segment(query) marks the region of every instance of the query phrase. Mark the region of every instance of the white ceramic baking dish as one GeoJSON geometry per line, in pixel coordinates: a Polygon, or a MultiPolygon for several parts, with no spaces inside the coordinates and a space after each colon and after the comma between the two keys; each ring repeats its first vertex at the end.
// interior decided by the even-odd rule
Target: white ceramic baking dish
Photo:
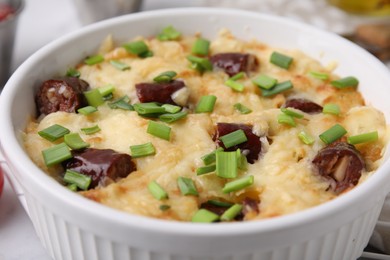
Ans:
{"type": "Polygon", "coordinates": [[[102,40],[110,33],[118,43],[139,35],[155,35],[165,26],[172,25],[185,34],[200,32],[212,39],[222,27],[228,28],[238,37],[245,39],[255,38],[268,44],[284,48],[299,49],[326,65],[330,62],[338,62],[336,73],[342,76],[355,75],[360,79],[360,89],[368,103],[383,111],[389,121],[390,107],[388,100],[390,93],[390,75],[387,68],[367,52],[342,38],[300,23],[276,17],[235,10],[192,8],[145,12],[117,18],[92,25],[55,41],[35,53],[16,71],[7,84],[0,98],[1,151],[5,158],[6,170],[13,180],[14,185],[20,184],[23,200],[39,237],[51,256],[56,259],[108,260],[112,259],[131,260],[219,260],[226,259],[255,260],[310,260],[317,259],[330,260],[355,259],[360,256],[370,237],[386,196],[390,188],[390,172],[389,149],[387,149],[385,162],[368,181],[344,195],[328,203],[294,214],[261,221],[236,223],[202,224],[171,222],[132,215],[109,208],[84,198],[66,189],[35,166],[23,149],[21,135],[28,119],[35,112],[34,97],[35,88],[45,79],[61,74],[84,57],[95,52],[102,40]]]}

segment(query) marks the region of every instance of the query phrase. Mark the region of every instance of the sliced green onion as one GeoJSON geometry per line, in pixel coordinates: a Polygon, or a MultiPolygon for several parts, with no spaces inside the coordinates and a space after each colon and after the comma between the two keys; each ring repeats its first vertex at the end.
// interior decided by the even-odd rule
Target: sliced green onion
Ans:
{"type": "Polygon", "coordinates": [[[191,63],[193,68],[197,70],[202,73],[205,71],[211,71],[213,68],[213,66],[209,59],[190,55],[188,56],[187,57],[187,61],[188,59],[191,63]]]}
{"type": "Polygon", "coordinates": [[[304,116],[304,115],[291,109],[287,108],[281,108],[281,111],[285,114],[295,118],[303,118],[304,116]]]}
{"type": "Polygon", "coordinates": [[[66,134],[70,133],[70,130],[60,125],[56,124],[53,125],[42,130],[38,132],[39,135],[47,140],[52,142],[57,140],[62,137],[66,134]]]}
{"type": "Polygon", "coordinates": [[[168,104],[164,104],[160,107],[163,107],[165,110],[165,112],[173,114],[179,112],[181,109],[181,107],[179,106],[168,104]]]}
{"type": "Polygon", "coordinates": [[[238,174],[237,167],[237,156],[235,151],[231,152],[218,151],[217,153],[216,151],[216,175],[223,178],[236,178],[238,174]]]}
{"type": "Polygon", "coordinates": [[[335,141],[345,135],[347,132],[341,125],[337,124],[336,124],[330,128],[321,134],[320,133],[319,137],[324,143],[329,144],[335,141]]]}
{"type": "Polygon", "coordinates": [[[180,112],[172,114],[170,113],[159,115],[159,119],[164,122],[167,123],[172,123],[181,119],[185,118],[188,114],[188,112],[186,111],[180,111],[180,112]]]}
{"type": "Polygon", "coordinates": [[[154,53],[151,51],[149,50],[145,52],[138,55],[139,57],[143,58],[152,57],[154,53]]]}
{"type": "Polygon", "coordinates": [[[219,139],[221,140],[226,148],[229,148],[239,144],[243,143],[247,141],[247,137],[242,129],[239,129],[235,131],[220,137],[219,139]]]}
{"type": "Polygon", "coordinates": [[[351,136],[347,138],[347,142],[354,145],[357,144],[369,142],[377,141],[379,137],[378,135],[378,131],[372,131],[374,132],[365,133],[353,136],[351,136]]]}
{"type": "Polygon", "coordinates": [[[130,99],[127,95],[124,96],[110,103],[108,103],[108,106],[112,109],[120,109],[132,111],[134,110],[134,108],[130,103],[129,105],[130,99]]]}
{"type": "Polygon", "coordinates": [[[84,115],[88,115],[97,111],[98,111],[96,107],[92,106],[85,106],[87,107],[80,108],[76,111],[79,113],[84,115]]]}
{"type": "Polygon", "coordinates": [[[284,54],[278,52],[274,52],[271,54],[270,61],[270,62],[282,68],[287,69],[289,68],[293,60],[293,58],[284,54]]]}
{"type": "Polygon", "coordinates": [[[154,180],[148,184],[148,188],[149,192],[153,195],[153,197],[159,200],[167,199],[168,197],[168,195],[164,189],[154,180]]]}
{"type": "Polygon", "coordinates": [[[154,155],[156,151],[155,152],[155,148],[151,142],[150,142],[142,144],[130,146],[131,155],[133,158],[146,157],[144,156],[154,155]]]}
{"type": "Polygon", "coordinates": [[[241,92],[243,91],[245,87],[244,86],[243,84],[230,79],[228,79],[224,84],[229,87],[236,91],[241,92]]]}
{"type": "Polygon", "coordinates": [[[180,38],[181,34],[181,33],[177,31],[174,27],[170,26],[166,26],[168,27],[163,28],[162,32],[159,34],[158,34],[157,38],[161,41],[163,41],[176,40],[180,38]]]}
{"type": "Polygon", "coordinates": [[[153,121],[149,121],[147,129],[147,133],[148,133],[155,136],[165,140],[169,141],[170,139],[171,128],[170,127],[163,124],[158,123],[153,121]]]}
{"type": "Polygon", "coordinates": [[[267,89],[263,89],[261,90],[262,96],[267,97],[280,93],[289,89],[293,88],[293,85],[291,81],[289,80],[284,82],[276,84],[274,87],[268,90],[267,89]]]}
{"type": "Polygon", "coordinates": [[[233,181],[226,183],[222,190],[225,194],[226,193],[237,191],[243,189],[253,184],[254,180],[254,176],[253,175],[249,175],[233,181]]]}
{"type": "Polygon", "coordinates": [[[122,71],[129,70],[130,68],[130,66],[128,64],[121,62],[117,60],[110,60],[110,64],[116,68],[117,69],[122,71]]]}
{"type": "Polygon", "coordinates": [[[165,211],[170,209],[172,207],[169,205],[163,204],[159,206],[159,208],[161,211],[165,211]]]}
{"type": "Polygon", "coordinates": [[[194,215],[191,220],[192,222],[201,223],[211,223],[216,221],[219,220],[219,216],[216,214],[208,210],[204,209],[199,209],[194,215]]]}
{"type": "Polygon", "coordinates": [[[98,88],[98,89],[100,93],[103,97],[107,96],[113,93],[115,89],[114,85],[109,84],[106,86],[102,87],[98,88]]]}
{"type": "Polygon", "coordinates": [[[104,102],[103,98],[99,90],[97,89],[91,89],[93,90],[85,91],[84,94],[85,98],[86,96],[87,101],[90,106],[97,107],[103,104],[104,102]]]}
{"type": "Polygon", "coordinates": [[[76,150],[77,150],[89,147],[89,144],[85,142],[84,141],[80,136],[78,133],[69,133],[64,136],[64,141],[71,149],[76,150]]]}
{"type": "Polygon", "coordinates": [[[212,112],[214,108],[217,98],[216,96],[212,95],[208,95],[206,96],[202,96],[195,109],[195,112],[198,113],[203,113],[212,112]]]}
{"type": "Polygon", "coordinates": [[[236,151],[237,161],[237,165],[238,169],[245,170],[247,170],[248,165],[247,158],[244,154],[242,154],[240,149],[237,149],[236,151]]]}
{"type": "Polygon", "coordinates": [[[88,176],[78,172],[70,170],[66,170],[65,174],[63,179],[64,179],[65,182],[71,184],[75,184],[78,188],[82,190],[86,190],[88,189],[90,185],[92,180],[91,176],[88,176]]]}
{"type": "Polygon", "coordinates": [[[127,52],[137,55],[141,55],[149,51],[149,49],[145,42],[143,41],[136,41],[128,43],[127,43],[123,45],[127,52]]]}
{"type": "Polygon", "coordinates": [[[165,72],[164,72],[155,77],[153,80],[154,81],[157,83],[167,83],[172,81],[173,79],[177,74],[175,71],[167,71],[165,72]]]}
{"type": "Polygon", "coordinates": [[[243,207],[241,204],[235,204],[229,208],[221,215],[220,219],[223,221],[230,221],[234,219],[241,211],[243,207]]]}
{"type": "Polygon", "coordinates": [[[206,173],[214,172],[216,169],[216,164],[211,164],[201,167],[197,168],[196,172],[198,176],[201,175],[208,174],[206,173]]]}
{"type": "Polygon", "coordinates": [[[77,69],[73,68],[68,68],[67,73],[66,71],[66,76],[71,77],[75,77],[79,78],[81,74],[80,73],[77,69]]]}
{"type": "Polygon", "coordinates": [[[323,111],[321,111],[325,114],[329,114],[338,115],[340,114],[340,108],[337,104],[333,104],[329,103],[323,106],[323,111]]]}
{"type": "Polygon", "coordinates": [[[311,71],[310,74],[312,77],[323,80],[327,80],[329,79],[329,75],[327,73],[323,73],[319,72],[311,71]]]}
{"type": "Polygon", "coordinates": [[[352,76],[350,76],[337,80],[331,81],[331,84],[337,88],[341,89],[344,88],[353,87],[357,87],[359,83],[358,79],[352,76]]]}
{"type": "Polygon", "coordinates": [[[81,128],[81,130],[84,134],[89,135],[96,133],[100,131],[101,131],[100,127],[97,125],[94,126],[85,128],[81,128]]]}
{"type": "Polygon", "coordinates": [[[84,60],[84,63],[88,65],[94,65],[100,63],[104,61],[104,57],[101,55],[94,55],[96,56],[92,56],[84,60]]]}
{"type": "Polygon", "coordinates": [[[205,56],[208,55],[209,51],[210,40],[209,42],[208,40],[201,38],[197,38],[192,47],[192,52],[193,54],[205,56]]]}
{"type": "Polygon", "coordinates": [[[192,179],[184,177],[178,177],[177,182],[178,185],[182,195],[192,195],[197,196],[198,194],[198,192],[194,183],[192,179]]]}
{"type": "Polygon", "coordinates": [[[77,188],[78,189],[76,184],[72,183],[73,184],[68,184],[66,187],[70,190],[75,192],[76,190],[77,192],[77,188]]]}
{"type": "Polygon", "coordinates": [[[245,73],[244,72],[240,72],[238,73],[228,79],[235,81],[244,77],[245,75],[245,73]]]}
{"type": "Polygon", "coordinates": [[[214,163],[215,163],[216,157],[216,152],[225,150],[221,147],[220,147],[210,153],[203,156],[201,158],[204,164],[207,165],[214,163]]]}
{"type": "Polygon", "coordinates": [[[273,87],[274,87],[277,82],[277,79],[270,77],[266,75],[260,75],[251,81],[258,86],[262,88],[263,89],[269,89],[273,87]]]}
{"type": "Polygon", "coordinates": [[[248,114],[252,112],[252,110],[240,103],[235,103],[233,107],[239,112],[242,114],[248,114]]]}
{"type": "Polygon", "coordinates": [[[311,136],[305,132],[303,131],[302,131],[298,134],[298,138],[305,144],[310,145],[314,143],[315,139],[311,136]]]}
{"type": "Polygon", "coordinates": [[[277,120],[279,124],[285,124],[295,127],[296,125],[296,123],[293,117],[289,115],[283,113],[278,115],[277,120]]]}
{"type": "Polygon", "coordinates": [[[42,151],[42,153],[46,166],[52,166],[52,165],[60,163],[73,157],[68,146],[64,143],[59,144],[51,147],[42,151]]]}
{"type": "Polygon", "coordinates": [[[207,202],[210,204],[220,207],[230,207],[235,204],[228,202],[227,202],[216,200],[208,200],[207,202]]]}
{"type": "Polygon", "coordinates": [[[147,103],[138,103],[133,105],[135,111],[140,115],[154,114],[158,114],[165,113],[165,109],[156,103],[154,102],[149,102],[147,103]]]}

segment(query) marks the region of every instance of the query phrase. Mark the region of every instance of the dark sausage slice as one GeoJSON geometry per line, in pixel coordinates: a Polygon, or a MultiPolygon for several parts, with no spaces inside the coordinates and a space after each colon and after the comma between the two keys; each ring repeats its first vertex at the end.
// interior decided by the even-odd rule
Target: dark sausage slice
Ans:
{"type": "Polygon", "coordinates": [[[335,142],[320,150],[312,162],[316,167],[320,175],[331,181],[331,186],[336,193],[339,193],[356,185],[361,177],[361,173],[365,166],[364,160],[358,150],[356,150],[354,146],[344,142],[335,142]]]}
{"type": "Polygon", "coordinates": [[[179,80],[174,80],[167,83],[140,83],[136,84],[135,89],[136,87],[136,93],[141,103],[153,102],[157,102],[159,103],[177,105],[172,98],[172,94],[181,89],[185,87],[184,82],[179,80]]]}
{"type": "Polygon", "coordinates": [[[39,89],[36,95],[36,103],[39,113],[44,114],[49,114],[54,112],[61,111],[73,113],[77,111],[77,109],[87,105],[87,102],[83,94],[83,92],[89,89],[89,84],[85,81],[75,77],[65,77],[63,78],[55,79],[51,79],[44,82],[39,89]]]}
{"type": "Polygon", "coordinates": [[[249,197],[245,197],[241,203],[243,207],[240,214],[236,217],[236,220],[244,220],[247,215],[249,214],[253,214],[258,215],[260,211],[258,206],[260,202],[257,200],[253,199],[249,197]]]}
{"type": "Polygon", "coordinates": [[[234,151],[240,149],[246,156],[249,163],[253,164],[258,158],[261,151],[261,146],[260,137],[256,135],[252,132],[252,126],[247,125],[243,124],[225,123],[217,123],[217,127],[216,132],[213,137],[219,147],[223,147],[225,151],[234,151]],[[240,129],[243,130],[248,140],[245,142],[234,146],[227,149],[224,147],[223,142],[219,139],[220,137],[240,129]]]}
{"type": "Polygon", "coordinates": [[[230,207],[226,206],[219,206],[211,203],[207,201],[201,204],[200,208],[209,210],[210,211],[220,216],[230,207]]]}
{"type": "Polygon", "coordinates": [[[64,168],[75,171],[92,177],[90,188],[96,188],[100,183],[103,187],[105,183],[111,180],[115,181],[120,178],[128,176],[131,172],[136,170],[136,165],[132,162],[130,154],[118,153],[110,149],[101,149],[90,148],[80,151],[73,151],[73,158],[64,163],[64,168]]]}
{"type": "Polygon", "coordinates": [[[258,61],[256,57],[252,54],[232,53],[221,53],[213,55],[210,59],[214,67],[217,67],[224,70],[230,77],[240,72],[244,72],[248,73],[257,69],[258,65],[258,61]]]}
{"type": "Polygon", "coordinates": [[[323,108],[319,105],[309,100],[301,98],[293,98],[295,99],[290,99],[286,101],[283,107],[289,107],[297,109],[310,114],[321,113],[323,108]]]}

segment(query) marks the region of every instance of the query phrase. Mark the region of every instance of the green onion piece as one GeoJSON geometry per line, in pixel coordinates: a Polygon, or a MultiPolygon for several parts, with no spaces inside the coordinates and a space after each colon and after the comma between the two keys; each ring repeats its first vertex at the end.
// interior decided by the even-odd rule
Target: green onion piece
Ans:
{"type": "Polygon", "coordinates": [[[197,196],[198,194],[198,192],[194,183],[192,179],[184,177],[178,177],[177,182],[178,185],[182,195],[192,195],[197,196]]]}
{"type": "Polygon", "coordinates": [[[169,113],[165,114],[159,115],[159,119],[164,122],[167,123],[172,123],[181,119],[185,118],[188,114],[188,112],[186,111],[180,111],[180,112],[172,114],[169,113]]]}
{"type": "Polygon", "coordinates": [[[240,103],[235,103],[233,107],[239,112],[242,114],[248,114],[252,112],[252,110],[240,103]]]}
{"type": "Polygon", "coordinates": [[[191,63],[193,68],[197,70],[202,73],[205,71],[211,71],[213,68],[213,66],[209,59],[190,55],[188,56],[187,57],[187,61],[188,59],[191,63]]]}
{"type": "Polygon", "coordinates": [[[81,130],[84,134],[89,135],[93,134],[97,132],[101,131],[100,127],[97,125],[94,126],[85,128],[81,128],[81,130]]]}
{"type": "Polygon", "coordinates": [[[329,79],[329,75],[327,73],[323,73],[319,72],[311,71],[310,74],[312,77],[323,80],[327,80],[329,79]]]}
{"type": "Polygon", "coordinates": [[[292,117],[299,118],[303,118],[304,116],[304,115],[291,109],[287,108],[281,108],[281,110],[283,113],[292,117]]]}
{"type": "Polygon", "coordinates": [[[173,114],[179,112],[181,109],[181,107],[179,106],[168,104],[164,104],[160,107],[163,107],[165,110],[165,112],[173,114]]]}
{"type": "Polygon", "coordinates": [[[209,51],[210,40],[209,42],[208,40],[201,38],[197,38],[192,47],[192,53],[196,55],[200,55],[204,56],[208,55],[209,51]]]}
{"type": "Polygon", "coordinates": [[[228,79],[235,81],[241,79],[245,76],[245,73],[244,72],[240,72],[238,73],[228,79]]]}
{"type": "Polygon", "coordinates": [[[88,65],[94,65],[100,63],[104,61],[104,57],[101,55],[94,55],[96,56],[92,56],[84,60],[84,63],[88,65]]]}
{"type": "Polygon", "coordinates": [[[57,140],[62,137],[66,134],[70,133],[70,130],[60,125],[56,124],[53,125],[42,130],[38,132],[39,135],[47,140],[51,141],[52,142],[57,140]]]}
{"type": "Polygon", "coordinates": [[[158,123],[153,121],[149,121],[147,129],[147,133],[148,133],[155,136],[165,140],[169,141],[170,139],[171,128],[170,127],[163,124],[158,123]]]}
{"type": "Polygon", "coordinates": [[[138,55],[140,58],[144,58],[151,57],[155,54],[151,51],[149,50],[145,52],[138,55]]]}
{"type": "Polygon", "coordinates": [[[131,156],[134,158],[144,157],[150,155],[154,155],[156,151],[155,152],[155,148],[151,142],[150,142],[142,144],[130,146],[131,156]]]}
{"type": "Polygon", "coordinates": [[[204,164],[207,165],[214,163],[215,163],[216,157],[216,152],[225,150],[221,147],[220,147],[210,153],[203,156],[201,158],[204,164]]]}
{"type": "Polygon", "coordinates": [[[216,151],[216,175],[223,178],[236,178],[238,174],[237,167],[238,167],[237,162],[237,156],[235,151],[231,152],[218,151],[217,153],[216,151]]]}
{"type": "Polygon", "coordinates": [[[216,96],[212,95],[205,95],[207,96],[202,96],[195,109],[195,112],[198,113],[203,113],[212,112],[214,108],[217,98],[216,96]]]}
{"type": "Polygon", "coordinates": [[[234,204],[234,205],[227,209],[220,217],[221,221],[230,221],[234,219],[241,211],[243,207],[241,204],[234,204]]]}
{"type": "Polygon", "coordinates": [[[262,96],[267,97],[280,93],[289,89],[293,88],[293,85],[291,81],[289,80],[284,82],[276,84],[274,87],[268,90],[264,89],[261,90],[262,94],[262,96]]]}
{"type": "Polygon", "coordinates": [[[165,211],[170,209],[172,207],[169,205],[163,204],[159,206],[159,208],[161,211],[165,211]]]}
{"type": "Polygon", "coordinates": [[[208,210],[204,209],[199,209],[194,215],[191,220],[192,222],[201,223],[211,223],[216,221],[219,220],[219,216],[216,214],[208,210]]]}
{"type": "Polygon", "coordinates": [[[130,99],[127,95],[124,96],[110,103],[108,103],[108,106],[112,109],[120,109],[132,111],[134,110],[134,108],[130,103],[129,105],[130,99]]]}
{"type": "Polygon", "coordinates": [[[139,115],[156,114],[160,114],[165,113],[165,109],[156,103],[154,102],[150,102],[148,103],[138,103],[133,105],[134,109],[139,115]]]}
{"type": "Polygon", "coordinates": [[[77,150],[89,147],[89,144],[83,141],[83,140],[78,133],[69,133],[64,136],[64,142],[72,149],[77,150]]]}
{"type": "Polygon", "coordinates": [[[237,149],[236,151],[237,161],[237,165],[238,169],[245,170],[247,170],[248,165],[247,158],[246,156],[242,154],[240,149],[237,149]]]}
{"type": "Polygon", "coordinates": [[[337,80],[331,81],[331,84],[337,88],[342,89],[342,88],[353,87],[357,87],[359,83],[358,79],[352,76],[350,76],[337,80]]]}
{"type": "Polygon", "coordinates": [[[68,146],[64,143],[59,144],[51,147],[42,151],[43,156],[46,166],[52,166],[52,165],[60,163],[68,159],[72,158],[72,155],[68,146]]]}
{"type": "Polygon", "coordinates": [[[377,141],[379,137],[378,135],[378,131],[372,131],[374,132],[365,133],[353,136],[351,136],[347,138],[347,142],[354,145],[357,144],[369,142],[377,141]]]}
{"type": "Polygon", "coordinates": [[[219,139],[221,140],[226,148],[229,148],[239,144],[243,143],[247,141],[247,137],[242,129],[239,129],[235,131],[220,137],[219,139]]]}
{"type": "Polygon", "coordinates": [[[241,92],[245,89],[244,85],[240,83],[230,79],[228,79],[224,84],[229,87],[236,91],[241,92]]]}
{"type": "Polygon", "coordinates": [[[270,77],[266,75],[260,75],[251,81],[258,86],[262,88],[263,89],[269,89],[273,87],[274,87],[277,82],[277,79],[270,77]]]}
{"type": "Polygon", "coordinates": [[[102,87],[98,88],[98,89],[100,93],[103,97],[107,96],[113,93],[115,89],[114,85],[110,84],[109,84],[106,86],[102,87]]]}
{"type": "Polygon", "coordinates": [[[283,113],[278,115],[277,120],[279,124],[285,124],[295,127],[296,125],[296,123],[293,117],[289,115],[283,113]]]}
{"type": "Polygon", "coordinates": [[[104,102],[103,98],[99,90],[97,89],[91,89],[93,90],[85,91],[84,94],[85,98],[86,96],[87,101],[90,106],[97,107],[103,104],[104,102]]]}
{"type": "Polygon", "coordinates": [[[122,71],[129,70],[130,68],[130,66],[128,64],[121,62],[117,60],[110,60],[110,64],[116,68],[117,69],[122,71]]]}
{"type": "Polygon", "coordinates": [[[168,197],[168,195],[164,189],[154,180],[148,184],[148,189],[153,196],[154,197],[159,200],[167,199],[168,197]]]}
{"type": "Polygon", "coordinates": [[[271,54],[270,61],[270,62],[282,68],[287,69],[289,68],[293,60],[293,58],[278,52],[274,52],[271,54]]]}
{"type": "Polygon", "coordinates": [[[98,111],[96,107],[92,106],[85,106],[87,107],[80,108],[76,111],[79,113],[84,115],[88,115],[97,111],[98,111]]]}
{"type": "Polygon", "coordinates": [[[78,172],[70,170],[66,170],[64,177],[64,181],[67,183],[71,184],[75,184],[78,188],[82,190],[86,190],[88,189],[90,185],[92,180],[91,176],[88,176],[78,172]]]}
{"type": "Polygon", "coordinates": [[[68,184],[66,187],[70,190],[75,192],[76,190],[77,192],[77,188],[78,189],[76,184],[72,183],[73,184],[68,184]]]}
{"type": "Polygon", "coordinates": [[[157,83],[167,83],[172,81],[173,79],[177,74],[175,71],[167,71],[165,72],[164,72],[155,77],[153,80],[154,81],[157,83]]]}
{"type": "Polygon", "coordinates": [[[230,207],[235,204],[232,204],[234,203],[220,201],[218,200],[208,200],[208,203],[216,206],[223,207],[230,207]]]}
{"type": "Polygon", "coordinates": [[[319,137],[324,143],[329,144],[335,141],[345,135],[347,132],[341,125],[337,124],[336,124],[330,128],[321,134],[320,133],[319,137]]]}
{"type": "Polygon", "coordinates": [[[243,189],[253,184],[254,180],[254,176],[253,175],[249,175],[233,181],[226,183],[222,190],[225,194],[226,193],[237,191],[243,189]]]}
{"type": "Polygon", "coordinates": [[[127,43],[122,46],[126,49],[127,52],[140,56],[138,55],[141,55],[146,53],[150,50],[144,41],[135,41],[133,42],[127,43]]]}
{"type": "Polygon", "coordinates": [[[77,69],[73,68],[68,68],[67,73],[66,71],[66,76],[71,77],[75,77],[79,78],[81,74],[80,73],[77,69]]]}
{"type": "Polygon", "coordinates": [[[210,164],[199,168],[197,168],[196,172],[198,176],[201,175],[208,174],[206,173],[214,172],[216,169],[216,164],[210,164]]]}
{"type": "Polygon", "coordinates": [[[323,106],[323,111],[321,111],[325,114],[329,114],[338,115],[340,114],[340,108],[337,104],[333,104],[329,103],[323,106]]]}
{"type": "Polygon", "coordinates": [[[298,138],[305,144],[310,145],[314,143],[315,139],[311,136],[306,133],[307,132],[302,131],[298,134],[298,138]]]}
{"type": "Polygon", "coordinates": [[[181,34],[181,33],[177,31],[174,27],[170,26],[166,26],[168,27],[163,28],[162,32],[159,34],[158,34],[157,38],[161,41],[163,41],[176,40],[180,38],[181,34]]]}

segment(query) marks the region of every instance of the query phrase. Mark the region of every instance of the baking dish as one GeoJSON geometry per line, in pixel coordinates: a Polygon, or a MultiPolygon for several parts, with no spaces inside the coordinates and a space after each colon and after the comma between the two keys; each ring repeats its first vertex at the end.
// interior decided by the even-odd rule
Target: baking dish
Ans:
{"type": "Polygon", "coordinates": [[[0,107],[0,123],[3,129],[0,133],[1,149],[7,164],[6,171],[14,180],[15,187],[19,183],[23,192],[27,210],[39,237],[51,256],[57,259],[241,259],[356,259],[362,252],[369,239],[389,188],[390,177],[389,173],[388,148],[383,164],[372,177],[360,186],[335,200],[301,212],[262,221],[221,224],[217,225],[170,222],[131,215],[108,208],[88,200],[65,189],[35,166],[24,151],[21,142],[21,133],[35,108],[33,97],[36,86],[45,79],[61,73],[84,57],[96,51],[102,39],[110,33],[118,43],[139,35],[156,35],[165,25],[173,25],[179,30],[187,34],[199,32],[211,38],[222,28],[228,28],[238,37],[245,39],[255,38],[270,45],[285,48],[302,50],[312,57],[321,61],[324,65],[337,62],[336,73],[342,76],[353,74],[359,77],[361,91],[367,102],[389,115],[390,107],[386,99],[390,92],[387,88],[390,76],[386,67],[364,50],[339,37],[302,24],[281,18],[248,12],[223,9],[190,8],[154,11],[120,17],[89,26],[47,45],[32,56],[16,71],[7,84],[1,96],[0,107]]]}

